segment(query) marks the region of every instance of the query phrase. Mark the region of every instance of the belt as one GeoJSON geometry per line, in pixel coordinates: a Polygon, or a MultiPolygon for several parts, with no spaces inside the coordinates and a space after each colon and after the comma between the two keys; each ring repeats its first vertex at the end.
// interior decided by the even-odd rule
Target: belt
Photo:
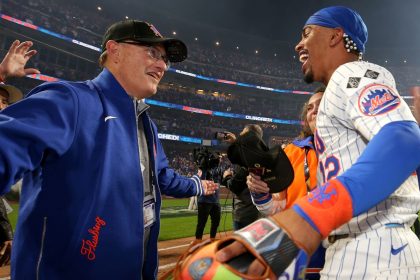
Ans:
{"type": "Polygon", "coordinates": [[[351,235],[347,234],[339,234],[337,235],[332,235],[328,236],[328,241],[331,245],[332,244],[341,239],[344,239],[349,237],[351,235]]]}

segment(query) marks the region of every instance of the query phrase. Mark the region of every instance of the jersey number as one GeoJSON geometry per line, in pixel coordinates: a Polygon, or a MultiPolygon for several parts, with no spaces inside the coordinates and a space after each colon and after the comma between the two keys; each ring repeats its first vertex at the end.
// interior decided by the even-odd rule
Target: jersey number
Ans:
{"type": "MultiPolygon", "coordinates": [[[[318,163],[323,178],[322,178],[324,183],[329,180],[337,176],[341,168],[339,159],[333,155],[329,155],[325,160],[318,163]]],[[[320,137],[316,131],[315,136],[315,143],[316,151],[318,155],[318,159],[320,155],[324,153],[325,149],[325,145],[320,137]]]]}
{"type": "Polygon", "coordinates": [[[319,164],[320,169],[323,179],[324,183],[329,180],[336,177],[339,172],[341,168],[339,159],[333,155],[326,157],[325,161],[320,161],[319,164]]]}

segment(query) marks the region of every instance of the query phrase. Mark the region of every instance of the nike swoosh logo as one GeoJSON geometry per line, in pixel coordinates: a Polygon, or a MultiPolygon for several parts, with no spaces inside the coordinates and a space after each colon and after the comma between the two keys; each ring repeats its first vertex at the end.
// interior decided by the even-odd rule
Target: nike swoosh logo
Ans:
{"type": "Polygon", "coordinates": [[[408,244],[407,242],[406,244],[398,248],[394,249],[392,244],[391,248],[391,253],[392,255],[396,255],[400,253],[408,244]]]}
{"type": "Polygon", "coordinates": [[[106,122],[111,119],[115,119],[118,117],[112,116],[109,116],[105,117],[104,121],[106,122]]]}

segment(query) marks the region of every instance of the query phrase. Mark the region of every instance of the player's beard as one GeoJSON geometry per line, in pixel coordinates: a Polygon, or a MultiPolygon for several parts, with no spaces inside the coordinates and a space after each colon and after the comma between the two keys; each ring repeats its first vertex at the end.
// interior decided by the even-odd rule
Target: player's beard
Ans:
{"type": "Polygon", "coordinates": [[[309,84],[313,83],[314,81],[314,76],[310,68],[304,75],[304,78],[303,78],[306,83],[309,84]]]}

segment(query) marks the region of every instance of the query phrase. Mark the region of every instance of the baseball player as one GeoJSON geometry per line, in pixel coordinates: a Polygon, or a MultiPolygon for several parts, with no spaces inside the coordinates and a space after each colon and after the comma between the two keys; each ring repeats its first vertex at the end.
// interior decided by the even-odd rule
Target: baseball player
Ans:
{"type": "MultiPolygon", "coordinates": [[[[233,235],[234,242],[221,241],[215,245],[217,250],[215,261],[223,267],[228,266],[235,268],[238,257],[243,260],[248,250],[255,258],[245,270],[237,269],[236,275],[259,276],[268,278],[301,279],[307,256],[311,255],[322,239],[328,245],[324,268],[321,272],[321,279],[420,279],[420,241],[410,229],[420,207],[419,183],[415,170],[420,166],[420,131],[407,105],[397,92],[392,74],[383,67],[361,60],[367,38],[367,29],[359,13],[345,7],[328,7],[317,12],[308,19],[302,31],[302,39],[296,47],[302,66],[305,82],[319,81],[327,86],[319,107],[315,143],[319,159],[318,174],[318,188],[299,200],[291,208],[266,219],[261,219],[233,235]]],[[[194,263],[187,261],[189,272],[195,274],[194,263]]]]}

